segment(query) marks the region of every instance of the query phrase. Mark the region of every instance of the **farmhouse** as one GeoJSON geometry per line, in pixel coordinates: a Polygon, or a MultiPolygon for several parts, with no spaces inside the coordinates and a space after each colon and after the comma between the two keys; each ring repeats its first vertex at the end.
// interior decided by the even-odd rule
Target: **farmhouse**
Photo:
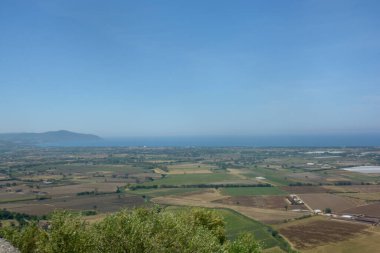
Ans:
{"type": "Polygon", "coordinates": [[[288,198],[292,204],[297,205],[301,205],[305,203],[297,196],[298,195],[293,194],[290,194],[288,198]]]}

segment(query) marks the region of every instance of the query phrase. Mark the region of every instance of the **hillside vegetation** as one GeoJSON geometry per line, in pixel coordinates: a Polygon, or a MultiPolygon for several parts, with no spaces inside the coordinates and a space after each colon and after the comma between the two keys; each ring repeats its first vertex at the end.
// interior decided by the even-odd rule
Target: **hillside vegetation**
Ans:
{"type": "Polygon", "coordinates": [[[261,252],[261,247],[254,239],[252,235],[247,233],[239,236],[233,241],[227,240],[223,218],[214,211],[196,208],[183,210],[179,212],[170,212],[157,207],[149,209],[136,209],[132,211],[125,210],[109,215],[101,221],[94,223],[85,222],[80,215],[65,211],[55,212],[52,216],[48,226],[43,228],[35,222],[31,222],[21,228],[7,227],[0,230],[0,236],[6,238],[24,253],[40,252],[45,253],[110,253],[179,252],[188,252],[207,253],[211,252],[230,253],[256,253],[261,252]]]}

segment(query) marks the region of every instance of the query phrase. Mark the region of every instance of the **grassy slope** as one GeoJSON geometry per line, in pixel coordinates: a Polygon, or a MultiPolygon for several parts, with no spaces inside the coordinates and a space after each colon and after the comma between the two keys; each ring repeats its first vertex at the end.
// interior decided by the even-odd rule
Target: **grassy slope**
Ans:
{"type": "MultiPolygon", "coordinates": [[[[255,237],[258,241],[262,243],[264,249],[268,249],[273,248],[275,251],[274,246],[278,251],[280,247],[285,250],[289,245],[282,239],[273,236],[269,230],[271,228],[257,221],[251,219],[236,212],[232,210],[226,209],[214,209],[223,216],[226,223],[226,228],[227,236],[231,239],[236,238],[240,233],[247,232],[253,233],[255,237]]],[[[182,209],[183,207],[172,206],[168,208],[174,211],[182,209]]],[[[283,250],[279,252],[284,252],[283,250]]]]}
{"type": "Polygon", "coordinates": [[[289,245],[281,238],[273,237],[270,231],[269,232],[270,227],[263,224],[257,221],[253,220],[234,211],[227,209],[217,209],[220,214],[225,218],[226,226],[227,233],[229,238],[234,238],[239,235],[239,233],[245,232],[249,232],[254,234],[255,238],[263,244],[263,248],[267,249],[275,247],[279,247],[285,250],[289,245]]]}

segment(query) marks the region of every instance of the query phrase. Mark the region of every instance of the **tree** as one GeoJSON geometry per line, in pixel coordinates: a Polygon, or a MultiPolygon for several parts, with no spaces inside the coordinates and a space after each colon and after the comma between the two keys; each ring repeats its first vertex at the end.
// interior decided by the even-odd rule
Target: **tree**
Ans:
{"type": "Polygon", "coordinates": [[[246,233],[241,235],[234,241],[229,243],[226,248],[228,253],[257,253],[261,252],[261,248],[259,244],[255,241],[252,235],[253,234],[251,234],[246,233]]]}
{"type": "Polygon", "coordinates": [[[54,212],[50,221],[50,226],[46,229],[41,228],[35,223],[30,223],[21,228],[1,228],[0,236],[7,239],[20,249],[22,253],[35,253],[39,252],[48,253],[126,253],[151,253],[181,252],[188,253],[194,252],[201,253],[254,253],[261,252],[261,247],[254,239],[252,234],[245,234],[232,241],[226,239],[223,219],[215,211],[197,208],[183,210],[178,212],[168,211],[157,206],[149,209],[136,209],[132,211],[125,210],[109,215],[103,220],[96,223],[87,223],[79,214],[75,214],[65,211],[54,212]]]}

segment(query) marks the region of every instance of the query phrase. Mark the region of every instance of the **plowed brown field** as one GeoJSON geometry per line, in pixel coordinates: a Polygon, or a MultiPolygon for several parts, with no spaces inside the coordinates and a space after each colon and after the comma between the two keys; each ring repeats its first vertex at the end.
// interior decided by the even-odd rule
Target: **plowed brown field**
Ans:
{"type": "Polygon", "coordinates": [[[317,194],[299,194],[300,198],[313,209],[318,209],[322,210],[326,208],[330,208],[335,212],[339,212],[346,209],[355,207],[364,204],[364,201],[347,197],[339,196],[335,194],[319,193],[315,193],[317,194]]]}
{"type": "Polygon", "coordinates": [[[319,245],[324,245],[330,243],[347,240],[351,238],[355,237],[356,234],[365,233],[365,231],[369,226],[357,223],[333,220],[314,220],[316,221],[307,222],[279,229],[280,233],[284,235],[297,249],[306,249],[315,247],[319,245]]]}
{"type": "Polygon", "coordinates": [[[342,211],[342,213],[352,214],[369,216],[372,217],[380,218],[380,203],[373,203],[375,204],[370,204],[348,209],[342,211]]]}

